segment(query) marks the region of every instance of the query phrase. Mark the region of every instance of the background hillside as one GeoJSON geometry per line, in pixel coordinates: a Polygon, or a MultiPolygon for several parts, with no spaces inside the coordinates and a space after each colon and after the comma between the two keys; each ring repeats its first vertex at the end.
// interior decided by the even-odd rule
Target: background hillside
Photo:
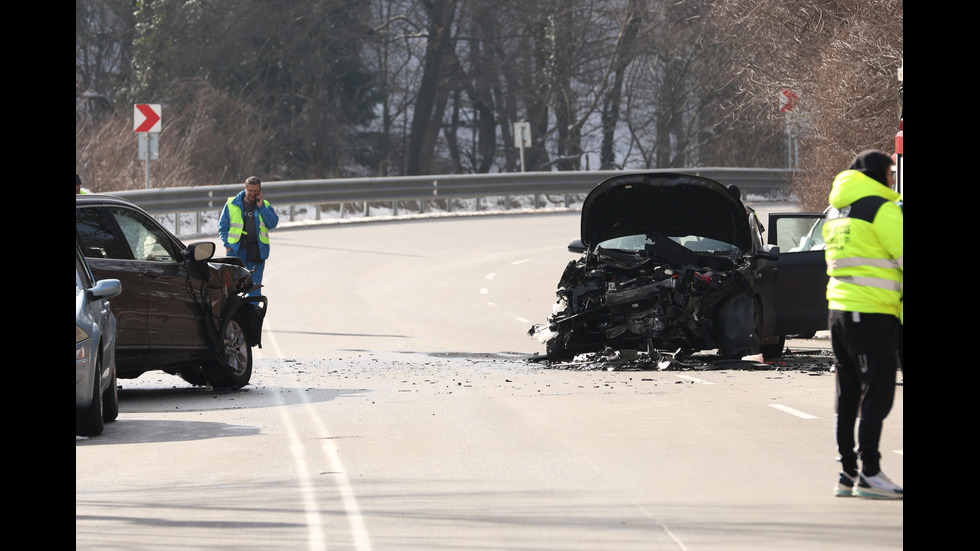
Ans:
{"type": "Polygon", "coordinates": [[[239,182],[252,173],[263,180],[520,171],[520,150],[514,145],[514,122],[529,122],[532,141],[523,153],[526,170],[634,169],[709,166],[801,167],[800,198],[821,205],[831,178],[860,150],[872,147],[891,152],[897,124],[897,70],[902,61],[903,2],[872,0],[866,2],[746,0],[691,2],[660,0],[215,0],[134,3],[129,0],[76,0],[76,171],[93,191],[142,188],[144,165],[137,158],[132,116],[134,103],[163,104],[160,159],[149,163],[154,186],[188,186],[239,182]],[[792,90],[801,98],[792,111],[780,111],[780,91],[792,90]]]}

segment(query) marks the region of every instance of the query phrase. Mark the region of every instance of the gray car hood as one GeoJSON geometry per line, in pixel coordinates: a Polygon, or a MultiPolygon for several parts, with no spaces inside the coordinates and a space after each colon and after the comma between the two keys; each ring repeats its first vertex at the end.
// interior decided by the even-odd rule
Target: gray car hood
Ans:
{"type": "Polygon", "coordinates": [[[606,240],[627,235],[661,232],[669,236],[697,235],[731,243],[746,251],[753,245],[747,210],[736,194],[714,180],[697,176],[672,173],[645,173],[614,176],[597,185],[589,194],[583,203],[581,222],[581,240],[589,248],[606,240]]]}

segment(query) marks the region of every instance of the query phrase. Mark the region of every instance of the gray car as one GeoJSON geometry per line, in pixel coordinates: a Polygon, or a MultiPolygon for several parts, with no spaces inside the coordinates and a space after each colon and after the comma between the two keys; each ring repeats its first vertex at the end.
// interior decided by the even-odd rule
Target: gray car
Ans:
{"type": "Polygon", "coordinates": [[[105,422],[113,422],[118,416],[118,395],[115,357],[117,322],[109,306],[109,298],[119,295],[123,289],[118,279],[96,280],[80,249],[76,243],[76,435],[91,436],[102,434],[105,422]]]}

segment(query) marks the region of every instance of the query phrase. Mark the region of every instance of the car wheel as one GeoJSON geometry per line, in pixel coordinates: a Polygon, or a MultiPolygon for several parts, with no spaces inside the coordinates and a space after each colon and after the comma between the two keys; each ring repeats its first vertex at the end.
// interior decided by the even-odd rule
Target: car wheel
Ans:
{"type": "Polygon", "coordinates": [[[204,372],[211,386],[215,388],[231,388],[236,389],[246,386],[249,382],[252,370],[252,350],[240,323],[236,317],[228,321],[220,332],[221,342],[216,345],[216,358],[204,366],[204,372]]]}
{"type": "Polygon", "coordinates": [[[770,360],[779,358],[783,356],[786,337],[784,336],[780,336],[777,343],[773,344],[762,345],[761,351],[765,359],[770,360]]]}
{"type": "Polygon", "coordinates": [[[776,343],[762,344],[763,308],[761,301],[757,297],[754,302],[754,310],[755,308],[754,318],[756,326],[756,332],[760,343],[759,350],[753,353],[762,353],[764,360],[772,360],[777,359],[783,356],[785,341],[785,336],[779,336],[776,343]]]}
{"type": "Polygon", "coordinates": [[[103,406],[102,417],[104,422],[112,422],[116,420],[119,412],[118,401],[118,383],[115,371],[113,370],[111,381],[103,396],[103,406]]]}
{"type": "Polygon", "coordinates": [[[95,436],[101,434],[104,428],[102,395],[101,388],[101,355],[97,360],[94,377],[94,382],[92,400],[91,404],[87,408],[76,410],[76,435],[85,436],[95,436]]]}
{"type": "Polygon", "coordinates": [[[762,311],[758,300],[746,294],[738,294],[726,300],[718,309],[718,318],[720,322],[720,330],[716,336],[720,356],[727,359],[737,359],[747,356],[755,355],[760,353],[760,334],[759,330],[762,326],[762,311]]]}
{"type": "Polygon", "coordinates": [[[563,335],[559,334],[546,343],[546,356],[551,361],[566,361],[571,359],[575,356],[566,350],[563,340],[563,335]]]}
{"type": "Polygon", "coordinates": [[[188,367],[182,368],[178,371],[178,375],[187,382],[195,386],[207,386],[209,382],[205,373],[201,367],[196,366],[194,367],[188,367]]]}

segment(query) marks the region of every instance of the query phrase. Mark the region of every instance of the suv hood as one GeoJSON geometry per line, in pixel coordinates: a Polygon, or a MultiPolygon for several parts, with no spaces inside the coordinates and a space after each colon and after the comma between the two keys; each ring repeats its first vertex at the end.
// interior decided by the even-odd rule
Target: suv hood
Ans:
{"type": "Polygon", "coordinates": [[[703,177],[673,173],[648,173],[614,176],[597,185],[583,202],[581,224],[581,240],[589,249],[606,240],[628,235],[662,232],[668,236],[697,235],[730,243],[747,252],[752,245],[748,214],[744,205],[734,193],[716,181],[703,177]]]}

